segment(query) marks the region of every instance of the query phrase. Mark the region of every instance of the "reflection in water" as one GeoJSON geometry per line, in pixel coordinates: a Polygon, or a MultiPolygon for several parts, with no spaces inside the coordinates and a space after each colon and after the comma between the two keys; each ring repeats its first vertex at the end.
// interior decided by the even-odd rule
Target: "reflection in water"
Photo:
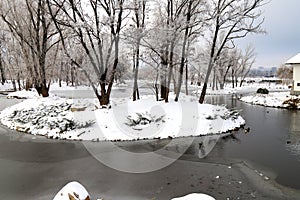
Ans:
{"type": "Polygon", "coordinates": [[[172,158],[179,154],[182,155],[188,155],[202,159],[206,158],[214,148],[217,143],[221,139],[227,140],[227,138],[234,139],[234,135],[226,133],[228,134],[202,136],[191,138],[191,137],[170,139],[142,141],[134,142],[127,142],[115,143],[118,147],[130,152],[138,153],[155,152],[164,156],[172,158]],[[191,143],[191,139],[193,142],[191,143]]]}
{"type": "Polygon", "coordinates": [[[290,129],[290,140],[292,144],[296,144],[299,143],[300,137],[300,117],[299,113],[296,112],[298,111],[296,111],[291,114],[290,129]]]}
{"type": "Polygon", "coordinates": [[[299,156],[300,154],[300,118],[300,114],[297,112],[299,111],[295,111],[291,114],[290,127],[290,133],[289,138],[287,142],[287,146],[290,151],[294,154],[299,156]]]}

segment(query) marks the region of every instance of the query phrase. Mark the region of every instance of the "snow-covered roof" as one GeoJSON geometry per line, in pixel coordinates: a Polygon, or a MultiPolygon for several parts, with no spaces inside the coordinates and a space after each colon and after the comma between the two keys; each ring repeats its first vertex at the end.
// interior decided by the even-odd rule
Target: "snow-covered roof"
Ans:
{"type": "Polygon", "coordinates": [[[287,64],[300,64],[300,53],[295,56],[289,59],[286,63],[287,64]]]}

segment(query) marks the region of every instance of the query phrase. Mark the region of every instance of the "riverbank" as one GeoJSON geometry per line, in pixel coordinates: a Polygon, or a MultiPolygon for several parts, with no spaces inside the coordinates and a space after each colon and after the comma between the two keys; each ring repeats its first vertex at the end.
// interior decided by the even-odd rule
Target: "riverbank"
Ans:
{"type": "Polygon", "coordinates": [[[268,94],[258,94],[246,96],[242,97],[240,100],[246,103],[249,103],[255,105],[259,105],[269,107],[281,108],[290,109],[296,109],[294,110],[300,109],[300,98],[297,96],[290,95],[290,92],[272,92],[268,94]]]}

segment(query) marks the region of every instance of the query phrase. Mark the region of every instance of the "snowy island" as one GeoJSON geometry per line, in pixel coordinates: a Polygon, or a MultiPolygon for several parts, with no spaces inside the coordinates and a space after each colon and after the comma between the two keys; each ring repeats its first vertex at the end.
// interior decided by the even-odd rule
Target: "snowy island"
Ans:
{"type": "Polygon", "coordinates": [[[151,139],[178,138],[179,137],[198,136],[212,134],[219,134],[234,130],[245,124],[244,120],[236,110],[230,110],[223,106],[218,106],[207,104],[199,104],[196,97],[182,95],[179,102],[170,101],[169,103],[156,101],[154,96],[144,96],[138,101],[133,102],[130,98],[114,98],[111,102],[112,109],[99,109],[95,99],[66,99],[55,96],[51,96],[47,98],[42,98],[35,95],[34,91],[30,92],[26,95],[22,92],[10,93],[8,97],[15,97],[20,95],[24,98],[29,98],[11,107],[7,108],[0,113],[0,119],[2,124],[10,129],[34,135],[40,135],[55,139],[79,140],[92,141],[129,141],[151,139]]]}

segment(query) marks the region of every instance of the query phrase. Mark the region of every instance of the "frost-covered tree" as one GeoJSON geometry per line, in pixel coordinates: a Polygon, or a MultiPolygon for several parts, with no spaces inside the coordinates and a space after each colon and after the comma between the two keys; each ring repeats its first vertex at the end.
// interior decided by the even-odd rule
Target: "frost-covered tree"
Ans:
{"type": "Polygon", "coordinates": [[[168,103],[171,84],[172,80],[174,83],[174,90],[177,94],[176,100],[178,99],[182,81],[183,79],[184,67],[187,66],[187,59],[192,42],[196,38],[195,34],[198,30],[202,21],[197,16],[201,15],[200,9],[203,1],[177,0],[167,0],[163,1],[154,1],[153,6],[155,11],[151,12],[152,20],[151,27],[148,31],[148,36],[143,41],[146,47],[151,50],[151,54],[157,55],[151,57],[156,58],[160,65],[157,71],[159,75],[160,85],[160,99],[164,100],[168,103]]]}
{"type": "Polygon", "coordinates": [[[235,0],[211,0],[207,1],[208,11],[208,19],[210,19],[210,25],[207,31],[207,41],[209,41],[209,49],[210,53],[206,76],[201,94],[199,100],[199,104],[204,102],[209,79],[219,57],[222,52],[226,47],[230,47],[235,40],[240,38],[244,38],[247,34],[252,33],[259,33],[263,32],[261,25],[264,21],[261,17],[261,13],[260,8],[265,4],[266,0],[243,0],[239,1],[235,0]]]}
{"type": "Polygon", "coordinates": [[[236,87],[238,83],[237,79],[241,79],[240,80],[239,86],[242,87],[243,83],[244,83],[246,78],[250,72],[251,68],[252,68],[256,58],[255,51],[254,47],[250,45],[248,45],[244,51],[244,52],[242,51],[240,55],[241,55],[239,65],[237,69],[237,72],[236,87]]]}
{"type": "Polygon", "coordinates": [[[119,54],[120,36],[123,22],[125,17],[124,14],[126,5],[124,4],[125,0],[88,0],[84,1],[78,0],[47,0],[47,3],[57,30],[59,32],[65,52],[68,57],[76,67],[82,71],[85,75],[93,89],[99,101],[101,106],[107,106],[110,102],[110,96],[115,76],[115,74],[119,64],[119,54]],[[66,37],[73,43],[79,44],[76,46],[81,49],[83,54],[82,59],[76,59],[71,53],[71,48],[67,47],[66,37]],[[88,66],[90,66],[93,72],[94,78],[88,71],[88,66]],[[100,92],[96,89],[99,84],[100,86],[100,92]],[[54,15],[57,10],[60,15],[54,15]]]}
{"type": "Polygon", "coordinates": [[[148,4],[149,0],[133,0],[131,8],[133,10],[132,17],[132,23],[128,30],[127,31],[127,35],[129,35],[129,42],[132,44],[133,48],[133,61],[132,59],[133,67],[133,101],[135,101],[140,98],[138,84],[138,80],[139,70],[141,62],[141,53],[142,44],[141,46],[142,39],[146,34],[146,22],[148,7],[147,2],[148,4]]]}
{"type": "Polygon", "coordinates": [[[49,91],[50,81],[47,74],[47,69],[49,61],[49,53],[59,42],[56,30],[55,30],[47,9],[46,0],[3,0],[0,5],[1,11],[1,17],[18,42],[20,47],[21,47],[23,60],[26,62],[27,80],[35,87],[39,94],[45,97],[49,96],[49,91]]]}

